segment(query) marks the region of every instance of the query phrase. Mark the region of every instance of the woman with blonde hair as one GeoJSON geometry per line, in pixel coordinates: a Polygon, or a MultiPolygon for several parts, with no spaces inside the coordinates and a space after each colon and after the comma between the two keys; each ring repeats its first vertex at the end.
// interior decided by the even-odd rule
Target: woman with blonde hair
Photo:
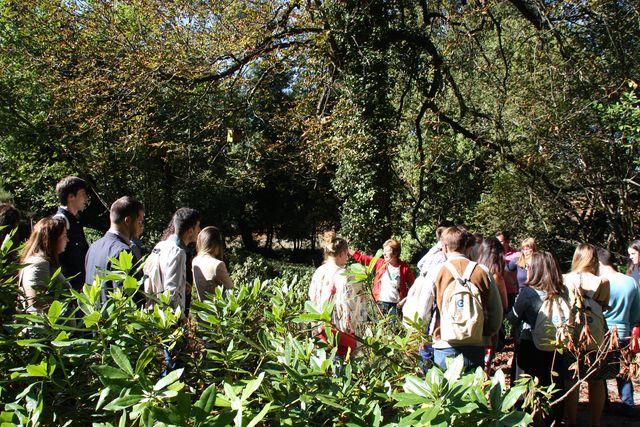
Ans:
{"type": "Polygon", "coordinates": [[[507,266],[508,271],[517,271],[517,278],[519,289],[520,290],[526,286],[529,267],[531,263],[532,254],[537,250],[536,243],[534,238],[527,238],[523,240],[521,248],[520,255],[517,259],[513,259],[507,266]]]}
{"type": "MultiPolygon", "coordinates": [[[[599,262],[596,248],[588,243],[577,245],[572,261],[571,272],[564,276],[563,281],[568,290],[571,307],[575,307],[582,302],[577,300],[590,300],[590,307],[594,317],[598,316],[603,318],[602,311],[608,309],[610,286],[608,279],[599,276],[599,262]]],[[[600,372],[596,372],[588,379],[589,391],[589,399],[591,415],[591,425],[595,426],[599,424],[605,400],[605,388],[603,378],[599,376],[600,372]]],[[[567,397],[566,406],[569,425],[577,425],[577,408],[579,396],[579,388],[578,387],[567,397]]],[[[604,340],[604,323],[600,329],[593,322],[589,324],[594,348],[601,346],[604,340]]],[[[596,351],[590,351],[584,355],[585,359],[577,361],[580,366],[584,366],[587,358],[592,358],[596,351]]],[[[573,387],[576,383],[576,379],[567,380],[566,389],[573,387]]],[[[583,343],[573,343],[577,346],[583,343]]],[[[582,319],[583,324],[586,319],[582,319]]]]}
{"type": "MultiPolygon", "coordinates": [[[[325,236],[324,252],[326,260],[314,273],[311,282],[308,295],[310,300],[319,305],[329,302],[334,302],[331,319],[337,330],[343,333],[338,349],[338,354],[344,357],[350,347],[352,352],[356,346],[355,338],[353,337],[360,323],[366,321],[366,313],[364,309],[364,300],[361,289],[358,285],[350,284],[345,274],[345,265],[349,257],[349,251],[348,242],[344,239],[337,237],[334,232],[327,232],[325,236]]],[[[321,339],[326,340],[324,333],[324,326],[320,325],[317,332],[321,339]]]]}
{"type": "Polygon", "coordinates": [[[208,226],[201,230],[197,237],[196,246],[196,255],[193,260],[192,265],[193,279],[197,295],[201,302],[205,299],[206,294],[215,293],[215,288],[221,285],[226,289],[231,289],[235,287],[230,277],[223,259],[224,251],[224,240],[218,228],[212,226],[208,226]]]}
{"type": "Polygon", "coordinates": [[[49,284],[61,288],[70,288],[69,284],[63,275],[59,273],[53,277],[60,266],[59,259],[59,254],[63,252],[68,241],[66,225],[63,220],[52,217],[46,217],[37,222],[21,254],[21,261],[24,265],[19,275],[19,285],[24,294],[22,301],[23,309],[28,313],[41,313],[45,311],[52,301],[50,294],[49,284]]]}
{"type": "MultiPolygon", "coordinates": [[[[389,239],[383,243],[383,256],[376,261],[375,269],[376,275],[372,292],[374,298],[382,314],[398,315],[398,304],[406,298],[409,289],[413,284],[415,280],[413,273],[409,264],[400,260],[401,249],[401,245],[399,241],[394,239],[389,239]]],[[[372,262],[373,257],[353,250],[349,252],[356,261],[366,266],[372,262]]]]}

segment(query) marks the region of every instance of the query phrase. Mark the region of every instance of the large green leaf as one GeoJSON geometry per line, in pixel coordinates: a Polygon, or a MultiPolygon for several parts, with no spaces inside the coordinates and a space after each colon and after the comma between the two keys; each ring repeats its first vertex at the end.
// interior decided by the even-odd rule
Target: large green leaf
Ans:
{"type": "Polygon", "coordinates": [[[114,361],[118,366],[122,370],[128,374],[129,376],[133,377],[134,372],[130,363],[124,351],[120,347],[115,345],[110,345],[110,353],[114,361]]]}

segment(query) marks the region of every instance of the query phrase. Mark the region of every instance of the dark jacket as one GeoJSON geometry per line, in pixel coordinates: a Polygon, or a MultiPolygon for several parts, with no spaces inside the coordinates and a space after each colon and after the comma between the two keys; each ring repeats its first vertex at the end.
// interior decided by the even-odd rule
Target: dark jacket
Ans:
{"type": "Polygon", "coordinates": [[[80,291],[85,283],[85,259],[89,246],[85,236],[81,219],[60,206],[55,216],[64,216],[67,223],[67,230],[68,242],[64,251],[59,256],[59,261],[62,268],[62,272],[75,290],[80,291]]]}
{"type": "MultiPolygon", "coordinates": [[[[118,234],[108,231],[103,237],[92,244],[87,252],[85,265],[87,276],[87,282],[94,283],[96,274],[100,274],[100,269],[109,270],[111,267],[109,257],[118,258],[122,251],[126,251],[131,252],[130,243],[118,234]]],[[[118,284],[111,282],[105,282],[101,292],[101,298],[102,302],[106,302],[106,293],[109,288],[114,289],[118,284]]],[[[134,263],[138,260],[134,259],[134,263]]]]}

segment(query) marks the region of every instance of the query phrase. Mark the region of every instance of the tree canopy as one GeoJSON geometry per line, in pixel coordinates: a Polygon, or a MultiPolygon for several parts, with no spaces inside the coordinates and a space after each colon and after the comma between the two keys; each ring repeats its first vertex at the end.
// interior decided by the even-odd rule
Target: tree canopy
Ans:
{"type": "MultiPolygon", "coordinates": [[[[620,251],[638,232],[638,150],[640,119],[637,85],[640,15],[632,1],[385,1],[381,0],[235,1],[101,1],[2,0],[0,6],[0,160],[4,183],[18,206],[37,215],[49,214],[55,202],[52,189],[59,177],[73,173],[87,179],[104,206],[126,193],[143,200],[152,229],[161,230],[174,209],[185,204],[200,209],[206,219],[255,247],[254,233],[266,234],[269,246],[274,236],[298,241],[313,240],[319,230],[336,227],[356,246],[371,251],[392,235],[403,240],[409,257],[433,240],[433,228],[442,223],[465,223],[484,234],[507,228],[518,236],[533,235],[548,243],[600,242],[620,251]]],[[[96,227],[105,224],[104,210],[96,202],[88,216],[96,227]]]]}

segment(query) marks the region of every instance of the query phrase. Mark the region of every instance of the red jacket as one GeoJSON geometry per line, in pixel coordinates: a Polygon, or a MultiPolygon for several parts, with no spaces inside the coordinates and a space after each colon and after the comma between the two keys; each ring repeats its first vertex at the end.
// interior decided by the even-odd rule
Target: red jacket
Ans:
{"type": "MultiPolygon", "coordinates": [[[[415,280],[414,275],[410,267],[406,262],[400,261],[399,268],[400,273],[399,294],[400,300],[404,299],[407,295],[408,290],[415,280]]],[[[380,257],[375,264],[376,274],[373,290],[373,296],[376,301],[378,301],[381,285],[381,279],[386,270],[386,264],[383,257],[380,257]]],[[[372,261],[373,257],[361,253],[356,251],[352,256],[358,262],[366,266],[372,261]]]]}

